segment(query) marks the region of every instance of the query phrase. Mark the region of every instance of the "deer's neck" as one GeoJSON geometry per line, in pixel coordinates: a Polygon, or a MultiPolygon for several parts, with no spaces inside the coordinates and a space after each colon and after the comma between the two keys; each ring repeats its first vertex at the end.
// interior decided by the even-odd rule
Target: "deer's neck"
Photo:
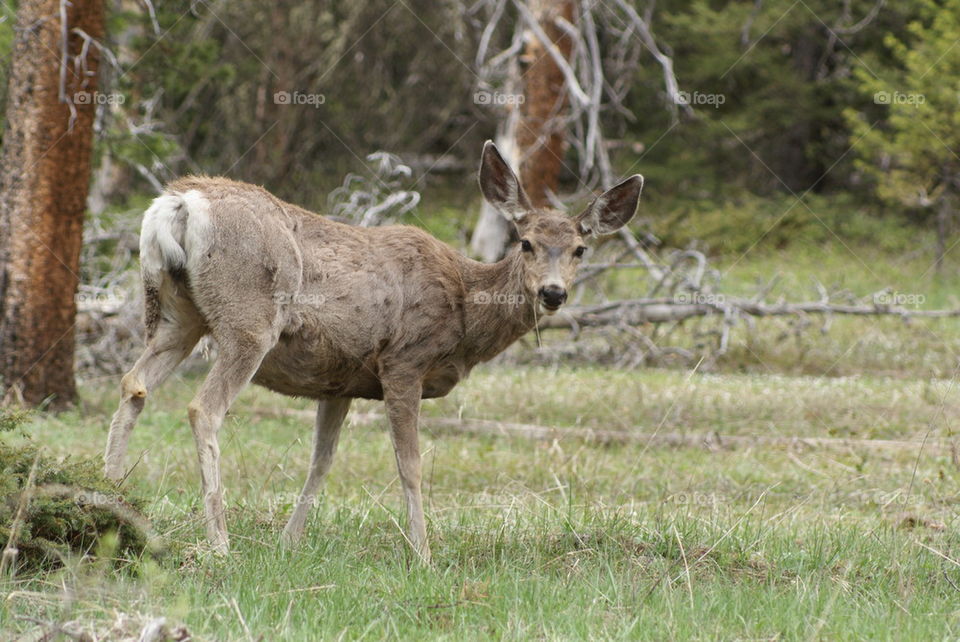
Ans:
{"type": "Polygon", "coordinates": [[[493,264],[487,264],[465,259],[461,266],[461,275],[465,290],[465,335],[461,348],[465,358],[471,365],[491,359],[531,329],[536,324],[535,309],[536,301],[526,293],[524,285],[524,264],[518,248],[514,248],[503,260],[493,264]]]}

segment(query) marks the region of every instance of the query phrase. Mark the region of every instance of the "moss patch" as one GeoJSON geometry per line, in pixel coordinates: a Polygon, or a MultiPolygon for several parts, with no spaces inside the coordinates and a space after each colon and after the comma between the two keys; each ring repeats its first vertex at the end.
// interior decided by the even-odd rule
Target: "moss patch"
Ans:
{"type": "MultiPolygon", "coordinates": [[[[58,565],[66,554],[84,555],[98,553],[113,557],[119,562],[137,559],[146,547],[148,525],[141,513],[143,502],[140,498],[126,496],[100,472],[100,462],[90,458],[72,458],[58,459],[44,454],[43,449],[33,443],[15,447],[0,440],[0,546],[6,546],[32,469],[36,466],[27,506],[14,545],[18,550],[16,564],[18,573],[47,570],[58,565]]],[[[22,413],[0,409],[0,427],[4,432],[18,429],[27,417],[22,413]]]]}

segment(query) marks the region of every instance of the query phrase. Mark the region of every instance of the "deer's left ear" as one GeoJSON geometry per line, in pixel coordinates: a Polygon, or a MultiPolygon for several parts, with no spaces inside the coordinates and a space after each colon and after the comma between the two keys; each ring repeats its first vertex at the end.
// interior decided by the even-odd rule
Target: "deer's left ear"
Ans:
{"type": "Polygon", "coordinates": [[[644,182],[643,176],[636,174],[608,190],[599,196],[575,219],[582,235],[600,236],[614,232],[629,222],[636,212],[644,182]]]}

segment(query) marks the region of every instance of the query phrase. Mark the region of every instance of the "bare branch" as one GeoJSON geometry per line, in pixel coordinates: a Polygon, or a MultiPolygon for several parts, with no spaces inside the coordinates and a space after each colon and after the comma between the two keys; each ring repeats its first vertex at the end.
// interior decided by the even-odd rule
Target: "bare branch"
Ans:
{"type": "Polygon", "coordinates": [[[505,8],[507,0],[498,0],[490,19],[483,31],[478,46],[477,53],[475,59],[475,64],[478,69],[485,66],[484,61],[490,40],[501,18],[505,8]]]}
{"type": "Polygon", "coordinates": [[[678,302],[676,298],[658,298],[626,300],[588,306],[571,306],[563,313],[540,320],[540,328],[570,328],[574,323],[581,327],[615,326],[624,323],[631,325],[672,322],[707,316],[723,315],[728,322],[733,313],[755,317],[799,316],[808,315],[893,316],[903,318],[924,318],[931,319],[960,317],[960,309],[943,309],[939,310],[911,309],[896,305],[874,304],[832,304],[822,301],[770,304],[744,299],[730,299],[717,295],[717,303],[703,302],[688,303],[678,302]]]}
{"type": "Polygon", "coordinates": [[[680,97],[679,86],[673,68],[673,60],[661,51],[658,46],[647,21],[642,18],[631,5],[624,0],[614,0],[619,7],[624,11],[639,33],[641,41],[655,59],[661,66],[663,70],[663,76],[670,108],[675,114],[678,107],[690,116],[693,112],[692,108],[680,97]]]}
{"type": "Polygon", "coordinates": [[[556,46],[540,26],[537,19],[522,0],[512,0],[529,27],[547,51],[564,76],[570,96],[574,99],[578,106],[585,106],[589,104],[589,98],[580,85],[574,71],[556,46]]]}

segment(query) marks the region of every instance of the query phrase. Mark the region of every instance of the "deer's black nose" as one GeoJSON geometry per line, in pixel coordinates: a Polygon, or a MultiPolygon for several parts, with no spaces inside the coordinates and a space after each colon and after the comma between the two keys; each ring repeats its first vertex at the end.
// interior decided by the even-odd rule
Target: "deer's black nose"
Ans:
{"type": "Polygon", "coordinates": [[[556,285],[552,285],[541,288],[539,291],[539,295],[546,306],[556,308],[563,304],[567,298],[567,293],[565,289],[556,285]]]}

